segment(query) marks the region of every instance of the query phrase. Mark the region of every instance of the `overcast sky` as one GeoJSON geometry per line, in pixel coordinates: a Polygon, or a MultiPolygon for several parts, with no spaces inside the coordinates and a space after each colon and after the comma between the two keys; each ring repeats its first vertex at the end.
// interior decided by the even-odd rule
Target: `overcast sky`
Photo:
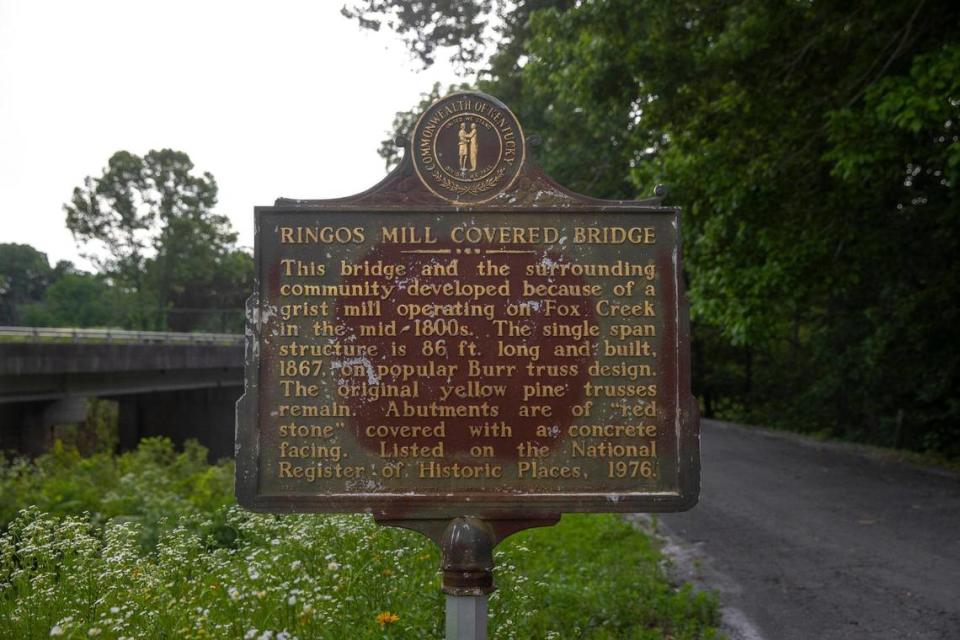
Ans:
{"type": "Polygon", "coordinates": [[[458,79],[444,60],[422,72],[393,33],[363,31],[338,13],[343,0],[313,0],[265,2],[225,1],[86,1],[0,0],[0,242],[28,243],[47,253],[52,263],[61,258],[79,261],[78,250],[64,224],[63,205],[86,175],[99,175],[112,153],[122,149],[141,155],[153,148],[171,148],[187,152],[199,170],[212,172],[220,187],[219,212],[229,215],[243,245],[252,247],[253,205],[271,204],[276,197],[321,198],[345,196],[371,186],[386,173],[376,150],[397,111],[408,109],[438,80],[445,86],[458,79]]]}

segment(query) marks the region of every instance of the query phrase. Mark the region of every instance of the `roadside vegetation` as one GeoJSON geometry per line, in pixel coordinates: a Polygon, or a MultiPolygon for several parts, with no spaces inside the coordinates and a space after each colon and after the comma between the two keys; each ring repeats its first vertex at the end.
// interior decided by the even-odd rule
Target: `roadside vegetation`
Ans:
{"type": "MultiPolygon", "coordinates": [[[[249,513],[233,503],[233,463],[206,464],[206,450],[192,443],[178,453],[166,438],[145,439],[137,450],[119,455],[101,452],[86,456],[61,443],[36,461],[10,460],[0,465],[0,639],[60,638],[158,638],[288,639],[442,638],[443,599],[439,589],[439,557],[434,545],[414,532],[376,526],[369,517],[350,515],[266,515],[249,513]]],[[[718,608],[714,597],[669,584],[661,567],[662,557],[651,540],[617,516],[567,516],[555,527],[524,532],[505,541],[496,552],[498,590],[490,601],[492,638],[693,639],[717,638],[718,608]]]]}
{"type": "MultiPolygon", "coordinates": [[[[498,97],[517,115],[526,133],[537,133],[536,159],[559,183],[590,196],[615,199],[649,197],[658,183],[670,187],[666,204],[679,206],[692,326],[693,382],[704,416],[830,436],[837,439],[960,458],[960,351],[946,346],[960,343],[960,270],[952,267],[960,250],[960,135],[960,3],[944,1],[874,0],[852,3],[727,0],[664,2],[657,0],[426,0],[414,3],[350,0],[343,11],[361,28],[392,30],[424,67],[443,57],[478,73],[471,86],[498,97]]],[[[423,107],[446,90],[436,86],[408,111],[399,112],[380,153],[391,166],[402,154],[392,141],[407,130],[423,107]]]]}

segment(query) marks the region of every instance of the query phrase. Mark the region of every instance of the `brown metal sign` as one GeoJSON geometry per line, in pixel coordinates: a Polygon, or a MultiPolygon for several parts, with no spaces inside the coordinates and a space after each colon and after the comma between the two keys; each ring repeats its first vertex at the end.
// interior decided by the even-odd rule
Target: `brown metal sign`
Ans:
{"type": "Polygon", "coordinates": [[[553,183],[528,157],[520,124],[504,105],[484,94],[458,93],[436,102],[418,120],[401,165],[374,189],[346,199],[311,201],[279,200],[275,206],[256,208],[256,291],[248,306],[246,393],[238,404],[237,491],[241,505],[265,511],[363,511],[387,520],[448,519],[462,514],[490,520],[545,519],[562,512],[685,510],[695,504],[699,489],[698,415],[689,388],[689,334],[682,282],[678,211],[653,200],[603,201],[574,194],[553,183]]]}

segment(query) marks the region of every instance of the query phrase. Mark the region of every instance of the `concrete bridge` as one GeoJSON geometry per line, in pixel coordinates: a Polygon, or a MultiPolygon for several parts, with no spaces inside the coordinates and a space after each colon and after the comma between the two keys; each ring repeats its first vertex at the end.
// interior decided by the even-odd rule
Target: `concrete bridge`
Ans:
{"type": "Polygon", "coordinates": [[[243,391],[243,336],[232,334],[194,334],[81,329],[45,329],[0,326],[0,449],[12,449],[33,455],[43,451],[50,445],[54,425],[83,421],[88,397],[118,401],[120,449],[134,448],[139,438],[162,434],[179,443],[188,438],[195,438],[210,450],[212,458],[232,456],[234,436],[234,404],[243,391]]]}

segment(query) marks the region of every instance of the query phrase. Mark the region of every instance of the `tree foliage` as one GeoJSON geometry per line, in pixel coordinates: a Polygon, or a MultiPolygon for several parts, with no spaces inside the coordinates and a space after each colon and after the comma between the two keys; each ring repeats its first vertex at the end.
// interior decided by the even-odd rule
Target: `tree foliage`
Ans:
{"type": "Polygon", "coordinates": [[[107,276],[79,271],[70,261],[60,261],[52,268],[45,254],[28,245],[18,244],[0,244],[0,325],[9,325],[67,327],[123,327],[131,325],[129,321],[135,307],[134,300],[122,288],[112,286],[107,276]]]}
{"type": "Polygon", "coordinates": [[[377,153],[384,159],[387,170],[394,168],[400,162],[400,148],[397,141],[411,131],[415,125],[417,117],[422,113],[434,102],[443,96],[458,90],[470,89],[469,85],[465,84],[448,86],[447,90],[442,93],[440,83],[435,83],[429,92],[421,93],[420,101],[416,106],[409,110],[397,112],[388,135],[381,143],[377,153]]]}
{"type": "MultiPolygon", "coordinates": [[[[350,6],[344,6],[340,11],[345,17],[356,20],[361,27],[378,31],[383,25],[402,36],[405,44],[424,66],[428,66],[434,62],[437,49],[452,48],[454,52],[451,60],[464,66],[474,65],[482,58],[486,45],[484,34],[487,24],[486,16],[491,10],[494,0],[475,0],[471,2],[461,2],[457,0],[414,0],[406,2],[397,2],[390,0],[357,0],[350,6]]],[[[498,4],[503,4],[503,0],[497,0],[498,4]]]]}
{"type": "Polygon", "coordinates": [[[518,19],[504,25],[503,43],[476,86],[503,99],[544,141],[539,160],[561,182],[597,197],[633,197],[662,182],[671,186],[673,202],[684,207],[684,240],[695,337],[694,353],[697,390],[708,412],[892,445],[960,454],[959,356],[949,345],[958,344],[957,203],[960,151],[956,130],[960,117],[960,9],[948,2],[867,1],[858,3],[824,2],[597,0],[593,2],[518,2],[518,19]]]}
{"type": "Polygon", "coordinates": [[[113,154],[100,177],[87,177],[81,187],[75,188],[70,202],[65,205],[67,225],[78,242],[87,247],[91,258],[115,285],[131,293],[137,302],[130,323],[139,328],[186,330],[223,327],[225,319],[217,316],[227,309],[239,318],[252,274],[252,263],[248,255],[235,247],[236,236],[226,216],[214,213],[218,191],[216,181],[210,173],[198,174],[186,153],[165,149],[152,151],[141,157],[123,150],[113,154]]]}
{"type": "Polygon", "coordinates": [[[111,286],[103,276],[71,270],[53,281],[45,291],[41,302],[25,307],[22,318],[22,323],[27,326],[54,327],[121,327],[127,325],[127,317],[130,312],[128,298],[111,286]]]}
{"type": "Polygon", "coordinates": [[[0,325],[15,325],[20,323],[20,309],[23,305],[40,300],[53,274],[46,255],[29,245],[12,243],[0,243],[0,325]]]}

